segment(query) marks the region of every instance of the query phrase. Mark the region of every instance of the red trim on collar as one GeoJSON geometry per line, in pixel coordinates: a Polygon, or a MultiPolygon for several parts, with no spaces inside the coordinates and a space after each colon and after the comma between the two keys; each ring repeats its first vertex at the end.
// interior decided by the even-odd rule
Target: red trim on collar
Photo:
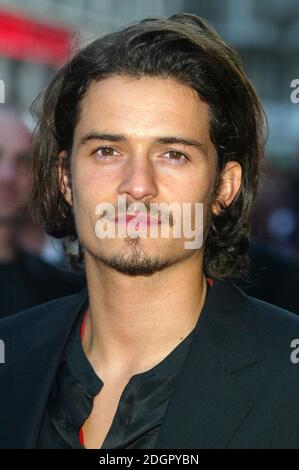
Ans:
{"type": "MultiPolygon", "coordinates": [[[[81,340],[82,342],[83,335],[84,333],[87,316],[87,310],[86,311],[81,325],[80,334],[81,340]]],[[[79,431],[79,439],[80,443],[84,448],[84,440],[83,427],[81,427],[79,431]]]]}
{"type": "Polygon", "coordinates": [[[79,431],[79,439],[80,443],[84,448],[84,438],[82,426],[79,431]]]}
{"type": "Polygon", "coordinates": [[[81,325],[80,333],[81,341],[82,339],[84,334],[86,321],[87,317],[87,309],[86,311],[81,325]]]}

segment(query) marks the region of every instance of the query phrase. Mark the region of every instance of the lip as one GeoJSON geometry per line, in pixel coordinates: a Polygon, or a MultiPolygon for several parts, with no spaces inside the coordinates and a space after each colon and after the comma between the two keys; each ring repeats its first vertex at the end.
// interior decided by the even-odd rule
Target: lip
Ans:
{"type": "Polygon", "coordinates": [[[154,218],[151,217],[146,214],[138,214],[134,215],[129,215],[121,216],[119,219],[117,215],[115,218],[115,222],[118,223],[123,223],[127,224],[133,219],[134,219],[136,226],[138,222],[141,226],[148,225],[146,226],[155,225],[160,225],[161,223],[162,222],[158,219],[154,218]]]}

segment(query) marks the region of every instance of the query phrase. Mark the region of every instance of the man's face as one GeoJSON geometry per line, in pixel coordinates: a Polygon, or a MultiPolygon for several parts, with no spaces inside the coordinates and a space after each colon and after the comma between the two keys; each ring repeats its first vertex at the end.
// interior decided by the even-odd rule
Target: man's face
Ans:
{"type": "MultiPolygon", "coordinates": [[[[165,238],[133,238],[129,236],[122,238],[97,238],[95,228],[98,217],[95,213],[96,207],[105,201],[114,205],[117,214],[118,196],[125,196],[128,205],[134,202],[143,202],[149,210],[151,203],[177,203],[182,208],[184,203],[191,203],[192,207],[191,215],[194,222],[195,203],[203,203],[203,215],[206,222],[211,211],[211,200],[213,184],[216,176],[216,152],[209,136],[208,105],[201,101],[193,89],[171,79],[161,78],[150,78],[134,79],[126,77],[115,76],[99,82],[92,82],[81,104],[81,113],[74,135],[71,166],[73,191],[71,200],[71,192],[66,193],[65,198],[73,205],[79,238],[86,252],[86,257],[91,256],[120,271],[132,275],[142,274],[148,275],[191,256],[203,257],[203,249],[186,249],[184,243],[186,239],[183,235],[179,238],[172,236],[165,238]],[[199,146],[165,142],[160,139],[165,138],[180,138],[198,142],[199,146]],[[106,134],[105,138],[95,136],[106,134]]],[[[68,185],[66,176],[63,181],[68,185]]]]}
{"type": "Polygon", "coordinates": [[[13,112],[7,111],[0,112],[0,222],[4,223],[13,221],[26,206],[28,202],[30,192],[32,177],[29,167],[29,160],[30,134],[21,121],[13,112]]]}

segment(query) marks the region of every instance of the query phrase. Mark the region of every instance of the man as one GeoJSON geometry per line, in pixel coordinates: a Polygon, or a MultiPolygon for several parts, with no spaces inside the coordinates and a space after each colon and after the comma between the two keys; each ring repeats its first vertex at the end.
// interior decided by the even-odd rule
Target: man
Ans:
{"type": "Polygon", "coordinates": [[[0,318],[8,316],[35,305],[63,296],[77,292],[84,285],[84,281],[77,275],[66,270],[59,269],[45,262],[38,257],[24,250],[20,242],[22,235],[22,227],[25,222],[27,209],[30,197],[32,178],[30,152],[31,134],[16,110],[12,106],[1,104],[0,109],[0,286],[1,290],[0,301],[0,318]]]}
{"type": "Polygon", "coordinates": [[[245,295],[228,277],[242,273],[246,265],[249,231],[249,213],[256,194],[264,144],[264,115],[255,91],[243,72],[236,54],[203,19],[190,14],[178,14],[166,19],[147,19],[99,39],[80,51],[58,73],[47,90],[34,145],[35,190],[33,197],[33,211],[50,235],[80,240],[76,262],[86,270],[87,288],[80,293],[30,310],[0,323],[1,336],[5,345],[5,360],[0,381],[1,417],[0,446],[10,448],[188,448],[299,447],[297,390],[299,382],[295,339],[299,338],[299,319],[292,313],[245,295]],[[190,221],[197,227],[191,249],[187,228],[190,221]],[[175,231],[181,219],[184,228],[179,237],[175,231]],[[156,203],[161,203],[159,217],[153,215],[156,203]],[[154,226],[159,228],[158,238],[151,235],[154,226]],[[164,228],[171,228],[168,236],[161,236],[164,228]],[[125,211],[119,210],[125,198],[125,211]]]}

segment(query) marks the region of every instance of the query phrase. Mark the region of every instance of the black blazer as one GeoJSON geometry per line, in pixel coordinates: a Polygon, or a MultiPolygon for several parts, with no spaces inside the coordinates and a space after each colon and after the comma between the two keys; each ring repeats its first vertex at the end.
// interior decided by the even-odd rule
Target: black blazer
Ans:
{"type": "MultiPolygon", "coordinates": [[[[200,327],[191,344],[173,394],[168,405],[155,449],[250,448],[299,448],[299,365],[290,359],[293,350],[290,346],[293,339],[299,339],[299,318],[292,313],[244,294],[232,281],[215,281],[209,293],[200,316],[200,327]]],[[[0,338],[5,341],[6,362],[0,366],[0,448],[35,448],[44,409],[64,345],[70,333],[71,328],[82,306],[88,302],[86,287],[80,293],[49,302],[0,321],[0,338]]]]}

